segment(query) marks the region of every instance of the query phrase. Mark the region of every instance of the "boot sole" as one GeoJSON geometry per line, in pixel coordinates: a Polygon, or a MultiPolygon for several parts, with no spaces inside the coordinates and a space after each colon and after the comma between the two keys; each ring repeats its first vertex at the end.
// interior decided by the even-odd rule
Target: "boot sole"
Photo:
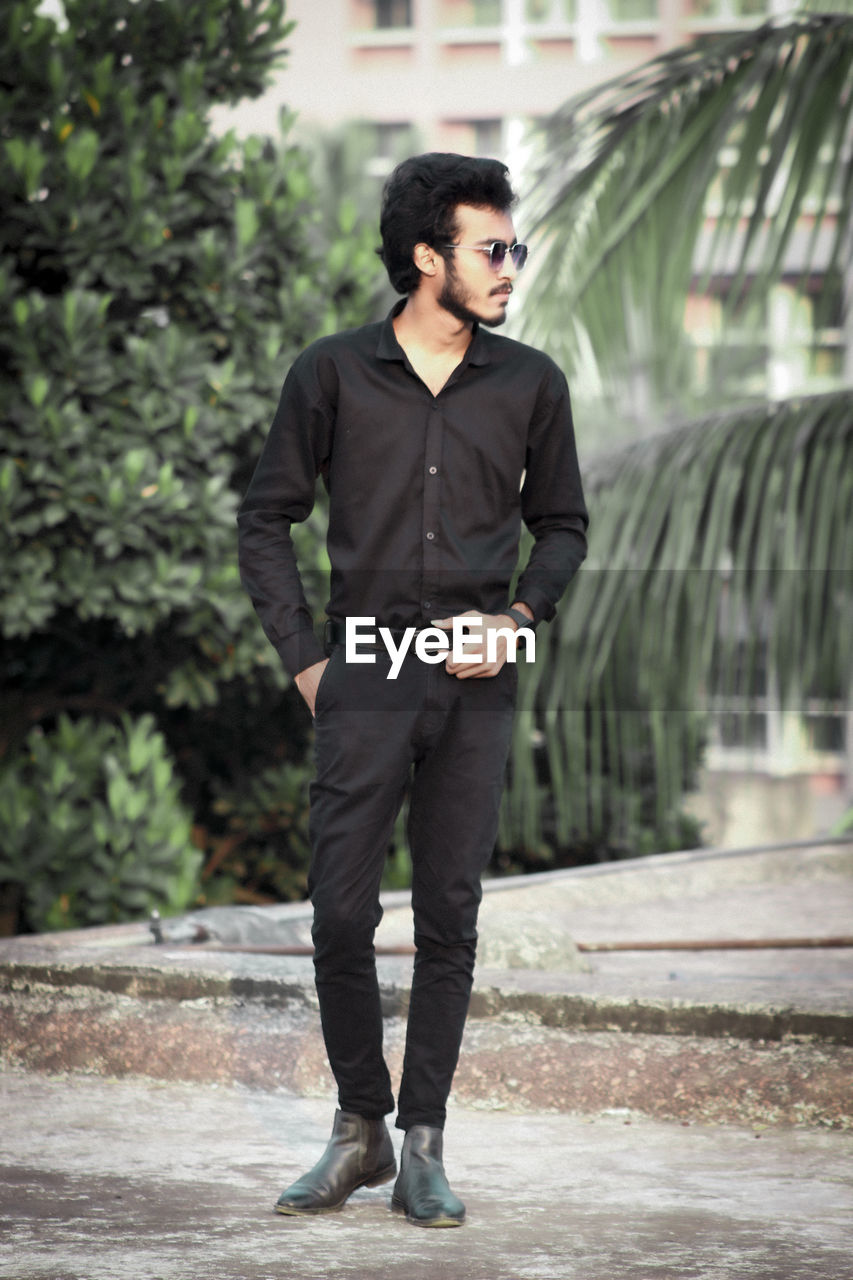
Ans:
{"type": "Polygon", "coordinates": [[[276,1203],[273,1207],[275,1211],[285,1216],[317,1216],[325,1213],[338,1212],[343,1208],[349,1196],[362,1187],[373,1187],[386,1183],[395,1177],[397,1172],[396,1161],[383,1170],[373,1174],[359,1182],[348,1191],[346,1196],[336,1204],[305,1208],[276,1203]]]}
{"type": "Polygon", "coordinates": [[[420,1219],[410,1215],[405,1204],[396,1197],[392,1197],[392,1208],[395,1212],[404,1213],[408,1222],[419,1227],[430,1228],[451,1228],[463,1226],[464,1218],[456,1218],[448,1216],[442,1216],[432,1219],[420,1219]]]}

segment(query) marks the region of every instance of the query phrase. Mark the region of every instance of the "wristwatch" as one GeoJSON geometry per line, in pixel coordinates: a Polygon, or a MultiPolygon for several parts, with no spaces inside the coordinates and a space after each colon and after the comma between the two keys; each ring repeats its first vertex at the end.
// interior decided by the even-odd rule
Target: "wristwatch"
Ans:
{"type": "Polygon", "coordinates": [[[521,611],[514,608],[504,608],[501,612],[503,616],[509,616],[518,624],[519,628],[524,627],[532,630],[535,625],[534,621],[521,611]]]}

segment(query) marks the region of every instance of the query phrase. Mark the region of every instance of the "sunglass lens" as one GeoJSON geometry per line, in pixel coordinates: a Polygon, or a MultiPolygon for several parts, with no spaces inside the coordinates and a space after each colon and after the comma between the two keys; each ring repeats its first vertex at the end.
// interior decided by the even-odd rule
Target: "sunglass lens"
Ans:
{"type": "Polygon", "coordinates": [[[528,249],[526,245],[516,243],[510,247],[505,242],[499,241],[492,243],[490,251],[490,266],[495,270],[500,270],[503,266],[508,252],[516,270],[521,270],[527,261],[528,249]]]}

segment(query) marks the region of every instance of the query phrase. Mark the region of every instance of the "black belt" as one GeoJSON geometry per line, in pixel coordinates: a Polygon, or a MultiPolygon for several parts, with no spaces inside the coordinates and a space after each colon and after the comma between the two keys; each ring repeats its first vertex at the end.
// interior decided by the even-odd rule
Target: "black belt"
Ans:
{"type": "MultiPolygon", "coordinates": [[[[324,633],[324,640],[326,645],[344,644],[346,640],[346,623],[334,619],[328,619],[325,624],[324,633]]],[[[368,651],[372,648],[382,649],[386,647],[378,637],[376,642],[372,644],[363,639],[359,639],[358,645],[359,649],[364,649],[368,651]]],[[[406,629],[387,628],[388,632],[393,639],[400,641],[405,637],[406,629]]],[[[417,627],[415,633],[416,635],[427,628],[417,627]]],[[[377,632],[381,624],[377,624],[377,632]]]]}
{"type": "MultiPolygon", "coordinates": [[[[324,639],[326,645],[344,644],[346,640],[346,628],[345,623],[334,619],[328,619],[325,624],[324,639]]],[[[511,616],[518,624],[532,630],[535,626],[534,622],[528,619],[520,610],[505,609],[501,611],[503,615],[511,616]]],[[[405,629],[388,628],[390,636],[398,641],[402,640],[406,633],[405,629]]],[[[378,638],[375,644],[370,644],[365,640],[359,640],[359,648],[385,648],[378,638]]],[[[435,630],[435,628],[416,627],[415,633],[416,637],[422,630],[435,630]]],[[[449,628],[442,628],[450,637],[451,633],[449,628]]]]}

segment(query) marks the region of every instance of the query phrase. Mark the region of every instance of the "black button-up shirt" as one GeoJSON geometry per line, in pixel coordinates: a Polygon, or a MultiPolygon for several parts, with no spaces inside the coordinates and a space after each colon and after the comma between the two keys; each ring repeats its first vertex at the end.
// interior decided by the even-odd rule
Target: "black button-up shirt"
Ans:
{"type": "Polygon", "coordinates": [[[318,340],[298,357],[287,376],[270,432],[239,514],[241,576],[268,636],[292,675],[323,658],[297,566],[289,528],[312,511],[317,476],[321,474],[329,494],[330,617],[362,616],[395,630],[472,610],[495,615],[512,603],[507,596],[516,566],[522,518],[535,539],[533,549],[512,596],[530,607],[536,621],[552,618],[560,596],[585,556],[587,518],[577,460],[568,388],[563,374],[550,358],[535,349],[478,327],[462,360],[436,397],[416,375],[396,337],[392,321],[403,302],[383,321],[318,340]]]}

